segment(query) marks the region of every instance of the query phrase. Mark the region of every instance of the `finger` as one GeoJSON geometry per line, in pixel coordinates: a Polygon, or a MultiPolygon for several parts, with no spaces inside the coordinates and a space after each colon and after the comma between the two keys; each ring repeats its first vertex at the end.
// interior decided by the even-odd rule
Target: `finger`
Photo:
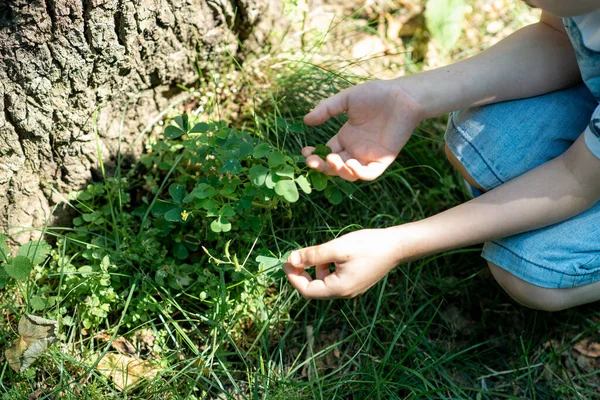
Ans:
{"type": "Polygon", "coordinates": [[[302,268],[297,268],[288,263],[284,263],[283,268],[290,283],[305,299],[327,299],[348,297],[348,290],[344,289],[344,285],[336,273],[332,273],[326,276],[322,279],[313,280],[307,272],[302,268]]]}
{"type": "Polygon", "coordinates": [[[302,293],[312,280],[309,274],[302,268],[297,268],[288,263],[283,263],[283,269],[290,283],[296,289],[302,294],[302,293]]]}
{"type": "Polygon", "coordinates": [[[348,105],[348,90],[344,90],[331,97],[322,101],[304,117],[304,122],[308,125],[318,125],[324,123],[330,118],[347,111],[348,105]]]}
{"type": "Polygon", "coordinates": [[[329,264],[320,264],[322,265],[317,265],[315,270],[316,274],[316,279],[321,280],[325,280],[326,277],[332,273],[329,270],[329,264]]]}
{"type": "Polygon", "coordinates": [[[330,153],[327,157],[327,162],[335,173],[338,176],[348,181],[353,181],[357,180],[357,178],[352,170],[347,167],[345,163],[342,159],[339,154],[335,153],[330,153]]]}
{"type": "Polygon", "coordinates": [[[297,288],[300,294],[307,299],[321,299],[319,300],[350,297],[348,295],[349,291],[344,286],[342,282],[335,272],[327,276],[322,280],[314,280],[302,282],[302,285],[297,288]]]}
{"type": "Polygon", "coordinates": [[[366,181],[371,181],[375,179],[381,175],[385,170],[389,164],[384,163],[380,162],[371,162],[365,166],[361,164],[358,160],[354,159],[350,159],[346,161],[346,165],[348,168],[356,178],[366,181]]]}
{"type": "Polygon", "coordinates": [[[350,159],[352,159],[352,157],[347,151],[343,151],[338,153],[343,162],[345,163],[350,159]]]}
{"type": "Polygon", "coordinates": [[[283,263],[282,267],[288,279],[293,286],[297,288],[305,286],[308,282],[312,281],[312,278],[308,272],[303,268],[299,268],[295,267],[289,263],[283,263]]]}
{"type": "Polygon", "coordinates": [[[308,157],[307,156],[306,163],[309,167],[321,172],[327,173],[331,171],[331,169],[330,165],[318,156],[314,155],[312,155],[308,157]]]}
{"type": "Polygon", "coordinates": [[[337,261],[337,248],[333,241],[319,245],[305,248],[298,250],[292,252],[288,258],[288,263],[297,268],[305,268],[318,265],[327,264],[337,261]]]}
{"type": "Polygon", "coordinates": [[[306,158],[310,156],[315,151],[315,147],[311,146],[306,146],[301,150],[301,154],[306,158]]]}

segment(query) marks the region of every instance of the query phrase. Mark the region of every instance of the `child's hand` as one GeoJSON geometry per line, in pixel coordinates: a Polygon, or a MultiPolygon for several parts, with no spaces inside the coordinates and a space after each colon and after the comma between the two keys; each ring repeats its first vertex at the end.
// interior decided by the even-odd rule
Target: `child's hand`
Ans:
{"type": "Polygon", "coordinates": [[[402,237],[397,228],[361,230],[347,234],[324,244],[295,251],[291,254],[283,268],[290,282],[300,293],[304,298],[311,299],[349,298],[363,293],[381,279],[392,269],[402,261],[408,253],[402,237]],[[312,266],[316,267],[316,279],[312,279],[304,269],[312,266]],[[335,263],[335,272],[331,273],[328,268],[330,263],[335,263]]]}
{"type": "Polygon", "coordinates": [[[349,181],[362,180],[372,180],[381,175],[397,156],[422,118],[422,108],[415,99],[399,88],[395,81],[372,81],[342,91],[334,96],[323,101],[303,119],[307,125],[318,125],[339,114],[346,112],[349,119],[336,135],[331,138],[327,144],[332,150],[324,162],[319,156],[313,155],[314,147],[305,147],[301,152],[307,159],[308,166],[331,175],[337,175],[349,181]]]}

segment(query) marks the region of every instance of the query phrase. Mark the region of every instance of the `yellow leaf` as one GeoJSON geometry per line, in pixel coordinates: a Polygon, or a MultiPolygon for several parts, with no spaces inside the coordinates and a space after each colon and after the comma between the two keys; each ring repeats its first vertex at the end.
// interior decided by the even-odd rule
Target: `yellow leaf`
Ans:
{"type": "Polygon", "coordinates": [[[11,368],[17,372],[22,372],[27,368],[53,343],[57,340],[58,321],[46,319],[32,315],[26,314],[21,317],[18,326],[19,338],[13,342],[13,345],[5,351],[5,356],[11,368]]]}
{"type": "Polygon", "coordinates": [[[106,353],[97,366],[98,371],[106,377],[110,377],[117,388],[121,391],[126,391],[136,386],[143,379],[151,379],[155,377],[159,371],[151,362],[127,355],[114,353],[106,353]]]}

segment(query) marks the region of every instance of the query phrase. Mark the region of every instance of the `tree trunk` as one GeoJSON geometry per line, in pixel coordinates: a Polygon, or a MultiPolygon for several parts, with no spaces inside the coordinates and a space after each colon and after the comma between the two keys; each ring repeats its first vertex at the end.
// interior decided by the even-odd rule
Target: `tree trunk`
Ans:
{"type": "Polygon", "coordinates": [[[98,166],[98,148],[93,125],[93,114],[97,110],[96,125],[103,159],[116,155],[122,114],[125,110],[122,149],[136,152],[129,145],[151,120],[173,100],[174,88],[177,83],[191,83],[198,79],[196,67],[208,69],[221,57],[239,53],[239,43],[268,30],[275,11],[268,0],[7,0],[0,0],[0,232],[13,233],[15,241],[22,242],[29,239],[28,227],[40,228],[50,216],[52,205],[60,201],[60,195],[82,187],[92,179],[92,170],[98,166]]]}

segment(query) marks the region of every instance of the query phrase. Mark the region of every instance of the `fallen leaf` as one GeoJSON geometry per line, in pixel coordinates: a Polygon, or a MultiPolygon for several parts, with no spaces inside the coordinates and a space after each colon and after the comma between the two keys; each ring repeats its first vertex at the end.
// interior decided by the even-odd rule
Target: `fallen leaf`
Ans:
{"type": "Polygon", "coordinates": [[[123,354],[113,353],[106,353],[96,367],[101,374],[107,377],[111,378],[116,387],[121,391],[126,391],[136,386],[144,379],[152,379],[158,374],[159,370],[153,363],[123,354]]]}
{"type": "Polygon", "coordinates": [[[597,342],[591,339],[585,339],[575,344],[573,348],[578,352],[584,356],[593,358],[600,357],[600,343],[597,342]]]}
{"type": "Polygon", "coordinates": [[[99,332],[94,335],[95,340],[96,339],[98,339],[102,341],[103,342],[107,342],[113,337],[105,332],[99,332]]]}
{"type": "Polygon", "coordinates": [[[21,317],[18,326],[19,338],[13,342],[13,345],[5,351],[5,356],[11,368],[17,372],[22,372],[27,368],[53,343],[57,340],[58,321],[46,319],[32,315],[26,314],[21,317]]]}
{"type": "Polygon", "coordinates": [[[112,342],[112,347],[118,351],[124,354],[134,355],[136,354],[136,350],[134,346],[126,339],[123,337],[119,337],[112,342]]]}

